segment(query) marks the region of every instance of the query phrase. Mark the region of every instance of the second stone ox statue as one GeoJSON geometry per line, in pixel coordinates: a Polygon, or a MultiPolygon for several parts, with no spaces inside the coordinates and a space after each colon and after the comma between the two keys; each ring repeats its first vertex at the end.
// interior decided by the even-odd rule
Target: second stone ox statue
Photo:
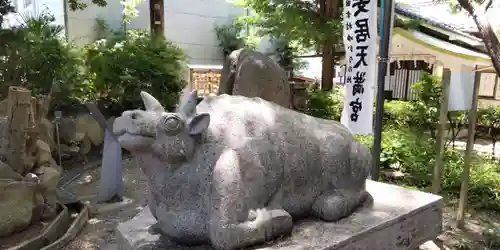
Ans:
{"type": "Polygon", "coordinates": [[[132,152],[137,158],[149,181],[149,208],[158,222],[155,227],[165,236],[182,245],[210,244],[216,249],[238,249],[265,242],[290,233],[295,219],[314,217],[327,221],[335,221],[351,214],[368,196],[364,186],[371,164],[371,157],[367,147],[359,143],[345,127],[337,122],[315,118],[280,106],[256,97],[252,98],[228,95],[208,97],[196,106],[196,91],[185,90],[176,111],[168,113],[155,98],[146,92],[140,92],[146,109],[126,111],[114,121],[114,131],[122,147],[132,152]]]}

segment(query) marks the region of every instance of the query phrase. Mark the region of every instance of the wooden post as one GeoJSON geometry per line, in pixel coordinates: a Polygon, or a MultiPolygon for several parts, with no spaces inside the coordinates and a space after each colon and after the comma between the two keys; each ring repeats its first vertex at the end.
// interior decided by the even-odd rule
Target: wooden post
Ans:
{"type": "Polygon", "coordinates": [[[14,170],[22,175],[26,174],[32,166],[29,166],[29,162],[26,156],[27,146],[27,131],[30,121],[31,103],[32,105],[31,91],[25,88],[10,86],[8,94],[7,123],[8,143],[6,152],[7,163],[14,170]]]}
{"type": "Polygon", "coordinates": [[[468,132],[464,163],[464,167],[462,172],[459,205],[457,213],[457,228],[464,229],[465,212],[467,207],[468,196],[469,178],[470,167],[471,163],[474,144],[475,131],[477,116],[478,97],[481,75],[480,71],[476,71],[475,73],[473,95],[472,100],[471,109],[468,116],[468,132]]]}
{"type": "Polygon", "coordinates": [[[441,174],[444,163],[443,161],[445,152],[445,133],[447,121],[448,106],[450,85],[451,75],[451,71],[448,69],[444,69],[442,77],[442,92],[440,108],[438,130],[436,144],[436,149],[437,153],[434,167],[433,171],[432,192],[437,195],[441,190],[440,181],[441,183],[441,174]]]}
{"type": "Polygon", "coordinates": [[[149,9],[150,7],[150,28],[152,33],[159,36],[164,37],[164,11],[165,13],[164,6],[164,0],[150,0],[149,5],[150,3],[149,9]]]}
{"type": "Polygon", "coordinates": [[[31,102],[28,117],[28,124],[26,130],[28,138],[26,145],[26,155],[28,158],[28,160],[33,162],[34,163],[29,163],[34,165],[35,159],[36,161],[35,156],[37,148],[36,143],[38,141],[39,135],[39,128],[38,124],[39,124],[36,119],[37,115],[36,106],[37,100],[35,97],[31,97],[31,102]]]}

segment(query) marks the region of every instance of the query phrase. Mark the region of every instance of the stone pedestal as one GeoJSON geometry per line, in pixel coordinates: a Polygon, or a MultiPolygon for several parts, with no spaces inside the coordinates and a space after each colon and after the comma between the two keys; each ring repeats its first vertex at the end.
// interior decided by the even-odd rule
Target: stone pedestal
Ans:
{"type": "MultiPolygon", "coordinates": [[[[367,202],[352,215],[335,223],[331,223],[315,220],[307,220],[298,222],[295,226],[291,236],[276,241],[267,245],[256,246],[251,249],[286,250],[319,249],[352,250],[381,250],[416,249],[426,241],[433,240],[442,232],[442,197],[422,192],[407,189],[392,185],[370,181],[367,181],[367,189],[374,199],[367,202]]],[[[134,218],[126,222],[119,224],[116,231],[118,248],[120,250],[152,249],[189,250],[208,250],[213,248],[207,246],[187,247],[178,245],[159,235],[153,233],[150,227],[156,223],[147,206],[134,218]]]]}

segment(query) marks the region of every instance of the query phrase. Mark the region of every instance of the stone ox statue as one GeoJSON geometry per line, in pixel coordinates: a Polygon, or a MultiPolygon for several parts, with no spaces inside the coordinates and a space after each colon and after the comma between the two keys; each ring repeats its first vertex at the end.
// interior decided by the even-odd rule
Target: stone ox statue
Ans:
{"type": "Polygon", "coordinates": [[[147,110],[127,110],[114,122],[114,131],[122,147],[132,152],[149,180],[149,208],[158,222],[154,227],[177,243],[192,245],[210,243],[215,249],[237,249],[268,241],[291,232],[293,227],[293,220],[311,216],[327,221],[335,221],[352,213],[366,199],[365,181],[369,174],[371,157],[367,147],[359,143],[347,129],[338,122],[320,119],[290,110],[259,98],[225,95],[208,97],[196,106],[196,91],[185,90],[176,111],[172,113],[167,112],[156,99],[146,92],[140,92],[147,110]]]}

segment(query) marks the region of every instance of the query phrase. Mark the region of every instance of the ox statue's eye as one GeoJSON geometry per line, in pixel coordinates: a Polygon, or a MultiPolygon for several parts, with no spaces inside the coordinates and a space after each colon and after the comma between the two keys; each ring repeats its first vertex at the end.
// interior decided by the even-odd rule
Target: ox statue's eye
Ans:
{"type": "Polygon", "coordinates": [[[165,132],[169,135],[173,135],[177,134],[181,131],[183,124],[182,120],[179,117],[171,115],[172,116],[167,116],[162,119],[162,125],[165,132]]]}

